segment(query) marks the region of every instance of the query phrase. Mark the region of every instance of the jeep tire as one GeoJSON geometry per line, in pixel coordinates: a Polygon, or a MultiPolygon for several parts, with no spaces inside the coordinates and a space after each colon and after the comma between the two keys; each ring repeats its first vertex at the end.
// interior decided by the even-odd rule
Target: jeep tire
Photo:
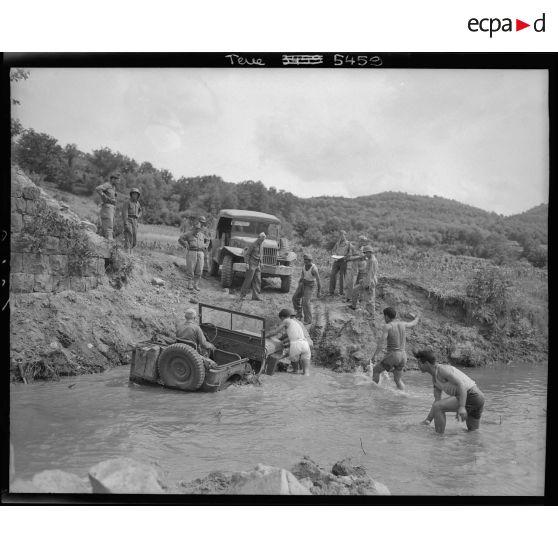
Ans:
{"type": "Polygon", "coordinates": [[[179,343],[175,343],[164,348],[161,352],[158,361],[158,370],[160,378],[163,380],[165,386],[180,389],[186,391],[196,391],[201,387],[205,379],[205,368],[203,360],[200,354],[193,348],[185,344],[179,343]]]}

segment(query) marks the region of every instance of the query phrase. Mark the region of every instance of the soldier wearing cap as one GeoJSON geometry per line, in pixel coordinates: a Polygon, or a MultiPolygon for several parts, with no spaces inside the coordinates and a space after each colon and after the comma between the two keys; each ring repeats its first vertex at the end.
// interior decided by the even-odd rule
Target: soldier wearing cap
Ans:
{"type": "Polygon", "coordinates": [[[122,213],[124,228],[124,247],[130,254],[135,246],[137,241],[137,232],[138,220],[141,216],[143,211],[140,202],[139,203],[140,191],[136,188],[132,188],[129,193],[130,197],[124,204],[122,209],[122,213]]]}
{"type": "Polygon", "coordinates": [[[185,312],[185,322],[176,327],[176,336],[177,340],[186,340],[193,341],[196,345],[198,349],[204,349],[208,351],[216,349],[212,343],[208,342],[203,332],[200,327],[195,321],[197,317],[197,311],[193,308],[188,308],[185,312]]]}
{"type": "Polygon", "coordinates": [[[101,220],[101,235],[109,240],[113,241],[113,234],[114,216],[117,196],[116,189],[120,180],[120,172],[114,172],[110,174],[109,181],[104,183],[96,188],[96,191],[99,195],[101,199],[100,222],[101,220]]]}
{"type": "Polygon", "coordinates": [[[303,256],[304,264],[297,288],[292,298],[293,305],[296,311],[296,315],[298,319],[303,319],[304,324],[312,324],[311,301],[314,289],[317,285],[317,296],[319,297],[321,293],[321,285],[319,273],[317,267],[314,263],[311,255],[306,254],[303,256]]]}
{"type": "Polygon", "coordinates": [[[190,290],[200,291],[199,283],[203,271],[204,261],[204,253],[207,243],[207,239],[202,229],[206,222],[205,217],[200,216],[191,230],[183,234],[179,237],[178,241],[186,250],[186,268],[187,288],[190,290]]]}
{"type": "Polygon", "coordinates": [[[250,287],[252,291],[252,300],[261,301],[260,295],[261,289],[261,264],[263,253],[263,246],[266,236],[265,232],[261,232],[258,237],[245,251],[244,257],[247,267],[244,281],[240,291],[239,300],[244,299],[250,287]]]}
{"type": "Polygon", "coordinates": [[[364,255],[364,259],[365,267],[361,277],[360,281],[353,290],[352,302],[349,308],[356,309],[359,299],[366,308],[372,317],[372,322],[374,322],[375,316],[375,290],[377,283],[378,263],[374,255],[372,246],[367,245],[362,248],[364,255]]]}
{"type": "Polygon", "coordinates": [[[331,252],[331,254],[334,258],[330,276],[329,291],[329,295],[334,295],[337,279],[337,275],[339,275],[339,294],[343,296],[344,292],[344,282],[347,264],[345,257],[351,255],[351,245],[346,236],[346,231],[340,229],[340,235],[331,252]]]}

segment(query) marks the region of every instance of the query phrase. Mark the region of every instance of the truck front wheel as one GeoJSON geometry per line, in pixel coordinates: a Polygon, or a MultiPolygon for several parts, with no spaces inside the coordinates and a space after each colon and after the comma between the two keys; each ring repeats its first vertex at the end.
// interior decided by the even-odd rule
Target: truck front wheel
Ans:
{"type": "Polygon", "coordinates": [[[227,288],[232,285],[233,275],[233,260],[231,255],[226,255],[223,260],[221,271],[221,284],[223,288],[227,288]]]}
{"type": "Polygon", "coordinates": [[[290,276],[282,276],[281,279],[281,292],[289,292],[291,288],[291,283],[292,275],[288,275],[290,276]]]}

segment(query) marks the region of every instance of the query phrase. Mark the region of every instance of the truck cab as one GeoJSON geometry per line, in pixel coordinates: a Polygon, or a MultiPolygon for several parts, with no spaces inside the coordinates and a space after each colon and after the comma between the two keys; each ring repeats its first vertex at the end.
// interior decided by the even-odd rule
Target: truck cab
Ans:
{"type": "Polygon", "coordinates": [[[234,209],[220,210],[211,242],[210,274],[216,276],[220,273],[221,277],[221,283],[224,288],[231,286],[236,278],[244,275],[247,268],[244,258],[244,250],[253,243],[262,231],[267,235],[263,245],[263,256],[261,270],[262,277],[279,277],[281,281],[281,292],[290,292],[293,270],[293,265],[296,260],[296,254],[289,250],[288,240],[280,235],[280,221],[276,216],[260,212],[234,209]]]}

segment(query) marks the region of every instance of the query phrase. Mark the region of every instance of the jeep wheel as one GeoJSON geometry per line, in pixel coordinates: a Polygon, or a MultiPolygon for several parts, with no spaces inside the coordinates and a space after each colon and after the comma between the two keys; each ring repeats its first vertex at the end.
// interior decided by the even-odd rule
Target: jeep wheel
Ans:
{"type": "Polygon", "coordinates": [[[221,284],[223,288],[227,288],[232,285],[233,277],[233,260],[231,255],[226,255],[223,260],[221,271],[221,284]]]}
{"type": "Polygon", "coordinates": [[[219,271],[219,263],[212,259],[210,263],[210,269],[209,271],[211,276],[217,276],[219,271]]]}
{"type": "Polygon", "coordinates": [[[291,288],[291,283],[292,275],[287,275],[289,276],[282,276],[281,279],[281,292],[289,292],[291,288]]]}
{"type": "Polygon", "coordinates": [[[205,378],[205,369],[203,359],[195,349],[185,344],[177,343],[168,346],[162,350],[158,360],[158,370],[161,378],[166,386],[180,389],[186,391],[195,391],[199,389],[203,383],[205,378]]]}

